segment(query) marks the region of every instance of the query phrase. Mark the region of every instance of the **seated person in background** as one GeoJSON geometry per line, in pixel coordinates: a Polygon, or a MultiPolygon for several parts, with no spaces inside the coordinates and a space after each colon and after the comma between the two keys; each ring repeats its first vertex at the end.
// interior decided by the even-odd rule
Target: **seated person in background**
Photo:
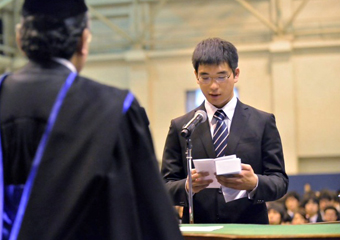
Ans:
{"type": "Polygon", "coordinates": [[[284,215],[284,210],[283,206],[279,203],[273,202],[267,204],[268,206],[268,214],[269,224],[272,225],[279,225],[282,223],[284,215]]]}
{"type": "Polygon", "coordinates": [[[176,213],[177,213],[178,221],[181,225],[182,222],[183,210],[183,207],[181,206],[174,206],[176,213]]]}
{"type": "Polygon", "coordinates": [[[316,196],[310,196],[304,200],[302,206],[304,209],[306,213],[306,216],[310,223],[323,222],[319,209],[319,202],[316,196]]]}
{"type": "Polygon", "coordinates": [[[313,191],[311,185],[308,183],[307,182],[304,186],[304,192],[302,196],[302,198],[303,200],[308,198],[312,196],[316,196],[317,195],[315,191],[313,191]]]}
{"type": "Polygon", "coordinates": [[[325,206],[324,212],[324,216],[323,220],[326,222],[331,222],[340,220],[339,219],[339,213],[335,207],[333,206],[327,206],[326,208],[325,206]]]}
{"type": "Polygon", "coordinates": [[[340,190],[337,190],[334,196],[333,195],[334,199],[334,203],[333,204],[334,206],[338,211],[340,214],[340,190]]]}
{"type": "Polygon", "coordinates": [[[288,192],[285,197],[284,204],[286,211],[286,213],[290,219],[292,219],[295,213],[299,210],[300,202],[300,197],[298,193],[294,191],[290,191],[292,192],[288,192]]]}
{"type": "Polygon", "coordinates": [[[291,221],[291,224],[294,225],[304,224],[309,223],[308,219],[307,219],[305,211],[303,209],[299,209],[294,215],[291,221]]]}
{"type": "Polygon", "coordinates": [[[335,192],[333,192],[327,189],[322,189],[324,190],[321,190],[318,198],[319,202],[319,207],[321,216],[324,221],[324,209],[328,206],[334,206],[334,198],[335,192]]]}

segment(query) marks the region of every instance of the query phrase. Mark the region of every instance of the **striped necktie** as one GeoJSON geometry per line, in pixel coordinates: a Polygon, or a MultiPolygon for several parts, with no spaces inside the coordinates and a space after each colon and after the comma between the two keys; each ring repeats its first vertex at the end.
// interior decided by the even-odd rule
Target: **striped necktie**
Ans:
{"type": "Polygon", "coordinates": [[[213,117],[217,120],[217,123],[214,131],[213,138],[213,143],[215,148],[216,156],[216,157],[220,157],[225,155],[225,150],[227,146],[228,128],[224,120],[227,118],[227,117],[223,110],[217,110],[214,115],[213,117]]]}

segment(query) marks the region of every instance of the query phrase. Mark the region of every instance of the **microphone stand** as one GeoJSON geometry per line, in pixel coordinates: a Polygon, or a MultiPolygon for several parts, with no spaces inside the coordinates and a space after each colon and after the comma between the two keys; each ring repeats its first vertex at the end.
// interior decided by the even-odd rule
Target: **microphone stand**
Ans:
{"type": "Polygon", "coordinates": [[[192,224],[194,223],[193,204],[192,184],[192,177],[191,173],[192,167],[192,145],[190,137],[188,137],[187,139],[186,137],[187,147],[186,153],[187,163],[187,168],[189,179],[189,194],[188,198],[189,202],[189,223],[192,224]]]}
{"type": "Polygon", "coordinates": [[[196,126],[203,122],[207,120],[207,115],[205,111],[201,110],[197,110],[194,117],[184,126],[183,127],[180,135],[186,139],[187,148],[186,152],[187,166],[189,184],[189,194],[188,198],[189,204],[189,223],[192,224],[194,223],[193,202],[192,181],[192,177],[191,173],[192,169],[192,145],[190,137],[196,126]]]}

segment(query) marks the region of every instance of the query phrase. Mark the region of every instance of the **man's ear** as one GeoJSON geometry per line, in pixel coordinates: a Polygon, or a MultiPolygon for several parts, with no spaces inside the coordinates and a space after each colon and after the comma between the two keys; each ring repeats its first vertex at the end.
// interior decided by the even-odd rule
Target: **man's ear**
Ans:
{"type": "Polygon", "coordinates": [[[84,65],[86,61],[89,51],[89,43],[91,39],[91,34],[88,28],[85,28],[82,33],[81,38],[80,38],[75,52],[73,55],[70,60],[76,68],[78,73],[79,72],[80,72],[84,65]]]}
{"type": "Polygon", "coordinates": [[[198,75],[198,74],[195,69],[194,72],[196,79],[197,84],[199,84],[198,75]]]}
{"type": "Polygon", "coordinates": [[[79,42],[78,43],[77,49],[77,53],[81,55],[87,56],[89,52],[89,44],[91,40],[91,34],[88,28],[85,28],[82,33],[82,35],[79,42]]]}
{"type": "Polygon", "coordinates": [[[22,50],[21,39],[20,31],[21,25],[22,24],[17,23],[19,24],[16,24],[15,28],[15,32],[16,36],[15,34],[16,43],[19,49],[22,50]]]}
{"type": "Polygon", "coordinates": [[[237,67],[234,72],[234,83],[237,83],[239,78],[240,73],[240,69],[237,67]]]}

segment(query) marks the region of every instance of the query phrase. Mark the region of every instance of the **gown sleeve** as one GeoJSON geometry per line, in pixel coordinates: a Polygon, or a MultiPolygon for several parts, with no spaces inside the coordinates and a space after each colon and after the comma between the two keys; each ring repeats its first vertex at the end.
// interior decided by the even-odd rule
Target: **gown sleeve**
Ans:
{"type": "MultiPolygon", "coordinates": [[[[118,147],[116,150],[127,163],[129,175],[126,178],[126,187],[131,188],[130,194],[132,195],[130,208],[128,211],[134,211],[129,215],[131,219],[124,219],[124,221],[135,221],[134,226],[139,233],[141,239],[152,239],[157,240],[161,239],[165,240],[182,239],[177,220],[176,214],[169,197],[159,171],[159,167],[155,155],[151,136],[148,124],[149,122],[144,109],[139,106],[137,100],[134,100],[123,118],[122,125],[120,129],[118,147]]],[[[128,217],[124,213],[122,218],[128,217]]],[[[126,225],[119,226],[124,228],[126,225]]]]}

